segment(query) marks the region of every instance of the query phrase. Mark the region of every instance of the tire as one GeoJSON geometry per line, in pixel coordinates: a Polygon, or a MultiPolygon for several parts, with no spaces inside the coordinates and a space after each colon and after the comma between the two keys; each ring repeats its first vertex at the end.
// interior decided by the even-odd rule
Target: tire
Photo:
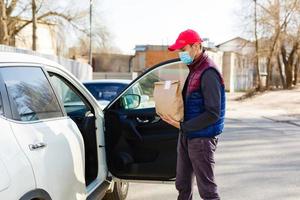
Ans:
{"type": "Polygon", "coordinates": [[[115,182],[114,185],[113,192],[111,193],[107,193],[103,199],[104,200],[125,200],[127,196],[129,187],[129,183],[127,182],[115,182]]]}

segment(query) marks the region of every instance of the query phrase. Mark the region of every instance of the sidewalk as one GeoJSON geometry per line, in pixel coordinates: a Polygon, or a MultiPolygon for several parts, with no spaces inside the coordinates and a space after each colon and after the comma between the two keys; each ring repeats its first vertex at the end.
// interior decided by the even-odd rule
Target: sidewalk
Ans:
{"type": "Polygon", "coordinates": [[[233,115],[242,119],[245,118],[256,118],[258,117],[271,120],[278,122],[293,123],[300,126],[300,86],[292,90],[268,91],[264,93],[242,101],[233,100],[237,97],[242,95],[242,93],[234,94],[227,94],[227,112],[226,116],[229,118],[233,117],[233,115]]]}

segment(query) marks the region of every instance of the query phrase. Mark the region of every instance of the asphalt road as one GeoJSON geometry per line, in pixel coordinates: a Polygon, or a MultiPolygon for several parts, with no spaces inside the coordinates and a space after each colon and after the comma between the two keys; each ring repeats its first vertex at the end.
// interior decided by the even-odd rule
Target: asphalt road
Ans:
{"type": "MultiPolygon", "coordinates": [[[[230,114],[226,121],[226,127],[224,133],[220,136],[218,148],[216,154],[216,177],[219,188],[219,192],[222,200],[300,200],[300,127],[286,123],[279,123],[260,117],[247,118],[247,114],[241,112],[237,114],[230,114]]],[[[174,184],[165,185],[163,184],[151,184],[131,183],[128,196],[128,200],[174,200],[178,196],[174,184]]],[[[194,199],[200,199],[196,185],[194,185],[194,199]]]]}

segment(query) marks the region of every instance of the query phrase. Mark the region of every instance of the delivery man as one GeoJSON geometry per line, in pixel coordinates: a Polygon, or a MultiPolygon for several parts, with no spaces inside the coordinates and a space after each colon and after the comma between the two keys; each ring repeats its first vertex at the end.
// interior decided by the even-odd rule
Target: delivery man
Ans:
{"type": "Polygon", "coordinates": [[[217,189],[214,172],[214,155],[218,140],[217,135],[221,134],[224,126],[225,104],[225,92],[223,79],[215,64],[207,55],[203,49],[202,44],[202,40],[198,33],[189,29],[180,33],[175,43],[169,47],[170,51],[179,50],[179,56],[182,62],[186,64],[189,69],[189,74],[185,82],[182,93],[184,104],[184,117],[183,121],[176,121],[170,116],[161,116],[163,120],[179,129],[181,134],[179,135],[178,146],[176,181],[176,189],[179,191],[178,200],[192,200],[192,184],[195,176],[199,193],[202,199],[207,200],[219,200],[220,198],[217,189]]]}

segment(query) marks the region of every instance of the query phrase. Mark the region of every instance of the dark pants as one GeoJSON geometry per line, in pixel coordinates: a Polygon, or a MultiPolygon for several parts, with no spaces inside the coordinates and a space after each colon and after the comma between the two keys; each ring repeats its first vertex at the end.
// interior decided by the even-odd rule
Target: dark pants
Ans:
{"type": "Polygon", "coordinates": [[[187,139],[185,135],[180,134],[178,141],[177,171],[176,174],[176,188],[179,192],[178,200],[192,200],[192,191],[194,178],[196,177],[197,184],[199,193],[202,199],[207,200],[219,200],[220,198],[217,191],[217,186],[215,182],[214,173],[214,153],[216,149],[217,143],[217,138],[201,138],[187,139]]]}

